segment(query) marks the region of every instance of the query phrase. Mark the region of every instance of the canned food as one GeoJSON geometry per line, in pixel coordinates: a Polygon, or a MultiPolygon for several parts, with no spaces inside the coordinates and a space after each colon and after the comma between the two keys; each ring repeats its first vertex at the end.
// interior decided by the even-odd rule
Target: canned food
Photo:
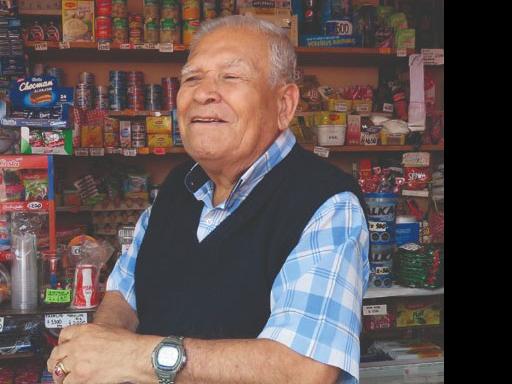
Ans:
{"type": "Polygon", "coordinates": [[[151,18],[153,19],[157,19],[160,17],[159,12],[160,14],[159,0],[144,0],[144,4],[143,13],[145,19],[151,18]]]}
{"type": "Polygon", "coordinates": [[[29,32],[29,40],[32,41],[43,41],[45,40],[45,36],[44,29],[40,26],[38,22],[36,21],[33,26],[30,27],[29,32]]]}
{"type": "Polygon", "coordinates": [[[137,14],[134,14],[129,16],[129,28],[142,28],[143,26],[143,19],[141,15],[137,14]]]}
{"type": "Polygon", "coordinates": [[[132,139],[131,142],[132,149],[133,148],[139,148],[144,147],[146,146],[146,142],[145,138],[143,139],[136,140],[132,139]]]}
{"type": "Polygon", "coordinates": [[[235,8],[235,0],[220,0],[220,17],[224,16],[228,16],[234,14],[235,8]]]}
{"type": "Polygon", "coordinates": [[[74,105],[79,109],[85,110],[88,109],[92,109],[93,103],[93,96],[90,84],[84,83],[78,83],[75,89],[74,105]]]}
{"type": "Polygon", "coordinates": [[[127,0],[112,0],[112,17],[120,18],[124,18],[127,17],[128,12],[127,11],[127,0]]]}
{"type": "Polygon", "coordinates": [[[62,86],[63,86],[64,82],[63,83],[64,75],[64,71],[62,68],[54,67],[50,67],[46,69],[46,73],[47,75],[55,77],[57,80],[57,85],[62,86]]]}
{"type": "Polygon", "coordinates": [[[129,31],[129,43],[134,44],[142,44],[143,42],[143,35],[144,33],[142,28],[130,28],[129,31]]]}
{"type": "Polygon", "coordinates": [[[188,45],[190,45],[193,37],[194,35],[198,30],[200,26],[200,21],[198,20],[185,20],[183,23],[183,44],[188,45]]]}
{"type": "Polygon", "coordinates": [[[114,18],[112,21],[112,33],[113,41],[120,44],[129,42],[128,41],[128,20],[125,18],[114,18]]]}
{"type": "Polygon", "coordinates": [[[144,121],[133,121],[131,125],[132,129],[132,138],[134,133],[146,133],[146,126],[144,121]]]}
{"type": "Polygon", "coordinates": [[[202,18],[203,20],[207,20],[212,19],[217,17],[216,0],[204,0],[202,10],[202,18]]]}
{"type": "Polygon", "coordinates": [[[100,16],[95,19],[95,32],[96,40],[101,42],[102,41],[112,41],[112,21],[110,17],[104,16],[100,16]]]}
{"type": "Polygon", "coordinates": [[[44,64],[40,63],[35,63],[33,67],[33,75],[36,76],[41,76],[43,75],[45,71],[45,67],[44,64]]]}
{"type": "Polygon", "coordinates": [[[102,110],[108,110],[109,108],[109,97],[108,88],[105,86],[97,86],[96,88],[95,101],[95,109],[102,110]]]}
{"type": "Polygon", "coordinates": [[[61,40],[61,36],[59,28],[55,26],[53,22],[50,22],[45,31],[45,37],[47,41],[59,41],[61,40]]]}
{"type": "Polygon", "coordinates": [[[164,19],[172,19],[179,20],[181,17],[179,0],[162,0],[161,13],[161,18],[164,19]]]}
{"type": "Polygon", "coordinates": [[[95,8],[96,10],[96,16],[111,16],[113,11],[112,6],[112,0],[96,0],[95,8]]]}
{"type": "Polygon", "coordinates": [[[120,137],[120,143],[121,147],[125,148],[129,148],[131,145],[131,122],[129,121],[120,121],[120,127],[119,131],[120,137]]]}
{"type": "Polygon", "coordinates": [[[148,19],[145,24],[144,27],[144,41],[147,43],[154,43],[154,44],[158,43],[159,39],[159,26],[158,22],[154,19],[148,19]]]}
{"type": "Polygon", "coordinates": [[[176,101],[177,93],[179,89],[179,81],[177,77],[167,77],[162,79],[162,110],[171,110],[176,108],[176,101]]]}
{"type": "Polygon", "coordinates": [[[198,20],[200,17],[200,1],[198,0],[183,0],[182,17],[183,20],[198,20]]]}
{"type": "Polygon", "coordinates": [[[148,84],[145,88],[145,94],[146,102],[145,106],[146,110],[152,111],[161,109],[162,91],[162,87],[157,84],[148,84]]]}
{"type": "Polygon", "coordinates": [[[139,140],[145,141],[146,137],[146,133],[144,132],[133,132],[132,130],[132,144],[134,140],[139,140]]]}
{"type": "Polygon", "coordinates": [[[181,43],[181,30],[180,25],[178,20],[174,19],[161,19],[160,24],[160,43],[181,43]]]}
{"type": "Polygon", "coordinates": [[[79,75],[79,83],[90,84],[94,84],[95,78],[95,77],[94,73],[86,72],[81,72],[79,75]]]}

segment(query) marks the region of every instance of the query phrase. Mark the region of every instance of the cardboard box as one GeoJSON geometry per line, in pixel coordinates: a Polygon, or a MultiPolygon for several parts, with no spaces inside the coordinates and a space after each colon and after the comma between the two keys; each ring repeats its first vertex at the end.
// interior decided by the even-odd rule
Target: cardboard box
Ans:
{"type": "Polygon", "coordinates": [[[62,29],[63,41],[75,41],[86,42],[95,41],[94,28],[94,0],[64,0],[62,3],[62,29]]]}
{"type": "Polygon", "coordinates": [[[273,23],[282,28],[286,29],[291,42],[294,46],[298,46],[298,19],[296,15],[292,15],[289,8],[256,8],[253,7],[249,8],[240,8],[240,15],[247,15],[249,14],[257,18],[272,22],[273,23]]]}
{"type": "Polygon", "coordinates": [[[167,133],[152,133],[148,134],[148,147],[152,148],[159,147],[168,148],[172,146],[172,140],[171,133],[169,132],[167,133]]]}
{"type": "Polygon", "coordinates": [[[21,127],[21,141],[20,152],[23,154],[43,154],[66,155],[71,155],[73,151],[72,142],[72,130],[68,129],[45,130],[35,129],[27,127],[21,127]],[[57,136],[60,140],[54,140],[57,136]]]}
{"type": "Polygon", "coordinates": [[[146,117],[146,129],[148,134],[170,134],[172,131],[172,120],[171,116],[162,116],[154,117],[156,116],[146,117]]]}

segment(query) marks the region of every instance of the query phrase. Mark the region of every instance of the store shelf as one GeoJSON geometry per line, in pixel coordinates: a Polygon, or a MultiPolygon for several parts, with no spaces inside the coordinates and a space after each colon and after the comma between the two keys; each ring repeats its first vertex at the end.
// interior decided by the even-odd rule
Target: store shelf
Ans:
{"type": "Polygon", "coordinates": [[[111,212],[124,211],[143,210],[148,209],[149,205],[145,206],[128,207],[110,208],[106,208],[86,206],[81,206],[77,207],[73,206],[60,206],[56,208],[56,212],[69,212],[73,213],[80,212],[111,212]]]}
{"type": "MultiPolygon", "coordinates": [[[[89,61],[113,61],[120,58],[129,61],[155,62],[163,59],[173,61],[184,62],[188,55],[188,48],[181,44],[173,46],[173,52],[160,52],[158,45],[140,44],[136,46],[127,44],[111,43],[110,50],[98,50],[98,42],[69,42],[69,49],[58,42],[46,42],[47,50],[41,50],[40,42],[28,41],[25,45],[29,52],[36,56],[49,55],[53,58],[61,58],[73,61],[81,60],[85,58],[89,61]],[[91,51],[98,51],[99,55],[91,55],[91,51]]],[[[407,56],[397,56],[397,49],[385,48],[319,48],[297,47],[296,51],[299,64],[304,65],[312,64],[317,65],[340,66],[375,66],[386,62],[407,60],[407,56]]],[[[413,54],[415,50],[407,50],[407,55],[413,54]]]]}
{"type": "Polygon", "coordinates": [[[61,16],[62,12],[61,9],[47,9],[43,10],[31,9],[20,9],[18,13],[22,16],[61,16]]]}
{"type": "Polygon", "coordinates": [[[444,295],[444,288],[434,289],[424,289],[403,287],[397,286],[389,288],[372,288],[368,289],[363,299],[383,298],[390,297],[398,297],[421,296],[425,296],[444,295]]]}
{"type": "MultiPolygon", "coordinates": [[[[395,152],[418,151],[424,151],[431,152],[444,151],[444,144],[440,144],[438,145],[423,145],[419,146],[405,145],[400,145],[396,146],[390,145],[354,145],[336,146],[332,146],[324,147],[335,153],[340,152],[395,152]]],[[[313,151],[315,146],[316,145],[310,144],[301,144],[306,150],[313,151]]]]}
{"type": "Polygon", "coordinates": [[[20,352],[22,353],[4,354],[0,354],[0,362],[1,360],[14,359],[27,358],[31,358],[35,356],[35,353],[33,352],[20,352]]]}
{"type": "Polygon", "coordinates": [[[5,303],[0,306],[0,316],[12,316],[35,315],[55,314],[78,313],[84,313],[94,312],[97,308],[87,309],[74,309],[67,307],[55,307],[41,306],[35,309],[29,310],[24,310],[12,309],[10,303],[5,303]]]}
{"type": "Polygon", "coordinates": [[[414,360],[395,361],[397,360],[367,363],[360,363],[360,384],[385,384],[408,383],[427,383],[431,384],[438,383],[444,383],[444,358],[432,358],[428,359],[414,360]]]}
{"type": "Polygon", "coordinates": [[[146,111],[144,110],[142,111],[124,110],[122,111],[110,111],[109,110],[108,115],[114,117],[139,117],[156,116],[156,117],[169,115],[171,111],[146,111]]]}

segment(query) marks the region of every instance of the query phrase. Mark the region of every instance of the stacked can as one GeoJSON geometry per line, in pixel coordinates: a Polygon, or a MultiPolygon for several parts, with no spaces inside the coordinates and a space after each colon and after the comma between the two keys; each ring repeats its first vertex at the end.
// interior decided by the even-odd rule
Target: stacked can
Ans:
{"type": "Polygon", "coordinates": [[[144,76],[142,72],[138,71],[130,71],[127,76],[128,80],[127,95],[128,109],[139,111],[137,110],[144,110],[144,76]]]}
{"type": "Polygon", "coordinates": [[[143,120],[141,121],[133,121],[131,124],[131,146],[132,148],[136,148],[145,147],[146,145],[146,128],[145,121],[143,120]]]}
{"type": "Polygon", "coordinates": [[[112,30],[113,42],[120,44],[128,43],[128,19],[125,17],[120,17],[118,18],[113,18],[112,23],[112,30]]]}
{"type": "Polygon", "coordinates": [[[79,82],[76,87],[75,90],[74,105],[78,108],[84,110],[92,109],[94,104],[94,84],[95,78],[93,73],[85,72],[79,73],[79,82]]]}
{"type": "Polygon", "coordinates": [[[101,42],[112,42],[112,0],[96,0],[95,35],[96,41],[101,42]]]}
{"type": "Polygon", "coordinates": [[[209,20],[217,17],[217,11],[216,0],[205,0],[203,1],[202,14],[202,20],[209,20]]]}
{"type": "Polygon", "coordinates": [[[148,84],[145,88],[145,99],[146,97],[145,109],[150,111],[161,110],[163,105],[161,104],[162,98],[162,87],[157,84],[148,84]]]}
{"type": "Polygon", "coordinates": [[[155,44],[159,42],[159,31],[160,27],[159,23],[160,17],[160,0],[144,0],[143,14],[144,18],[144,43],[151,43],[155,44]]]}
{"type": "Polygon", "coordinates": [[[115,18],[124,18],[126,19],[128,15],[127,6],[127,0],[112,0],[112,17],[115,18]]]}
{"type": "Polygon", "coordinates": [[[113,70],[109,72],[110,85],[109,90],[109,98],[110,110],[120,111],[126,109],[127,103],[127,74],[123,71],[119,71],[113,70]]]}
{"type": "Polygon", "coordinates": [[[64,71],[62,68],[54,67],[50,67],[46,69],[46,73],[48,76],[52,76],[56,78],[57,80],[57,85],[62,87],[64,84],[64,71]]]}
{"type": "Polygon", "coordinates": [[[129,16],[129,43],[134,44],[142,44],[144,40],[144,36],[143,21],[142,15],[138,14],[134,14],[129,16]]]}
{"type": "Polygon", "coordinates": [[[199,28],[200,24],[200,0],[183,0],[182,14],[183,26],[183,44],[190,45],[193,37],[199,28]]]}
{"type": "Polygon", "coordinates": [[[177,93],[179,89],[179,81],[177,77],[163,77],[162,80],[162,110],[168,111],[172,110],[176,108],[176,101],[177,93]]]}
{"type": "Polygon", "coordinates": [[[162,0],[161,14],[160,25],[160,43],[181,43],[181,17],[179,0],[162,0]]]}
{"type": "Polygon", "coordinates": [[[36,63],[33,65],[33,69],[32,72],[33,76],[42,76],[45,72],[45,65],[41,63],[36,63]]]}
{"type": "Polygon", "coordinates": [[[95,92],[95,109],[102,110],[108,110],[109,108],[109,96],[108,87],[100,85],[96,87],[95,92]]]}

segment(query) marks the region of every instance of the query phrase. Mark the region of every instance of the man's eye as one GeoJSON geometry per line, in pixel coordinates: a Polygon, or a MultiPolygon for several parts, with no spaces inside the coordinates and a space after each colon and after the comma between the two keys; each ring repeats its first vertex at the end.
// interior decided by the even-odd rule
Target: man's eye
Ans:
{"type": "Polygon", "coordinates": [[[239,79],[240,77],[240,76],[232,74],[226,74],[225,76],[224,74],[224,79],[239,79]]]}
{"type": "Polygon", "coordinates": [[[191,82],[199,80],[199,77],[197,76],[193,76],[185,78],[182,82],[191,82]]]}

